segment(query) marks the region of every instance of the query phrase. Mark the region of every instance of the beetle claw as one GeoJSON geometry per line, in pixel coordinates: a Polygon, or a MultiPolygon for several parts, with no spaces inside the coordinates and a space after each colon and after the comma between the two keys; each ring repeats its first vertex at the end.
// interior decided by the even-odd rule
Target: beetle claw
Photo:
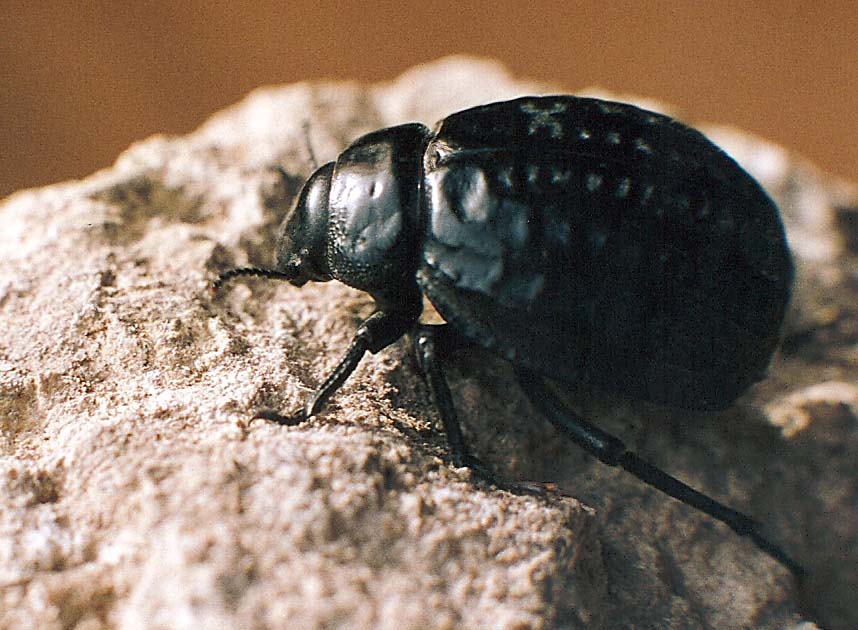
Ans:
{"type": "Polygon", "coordinates": [[[519,495],[524,494],[528,495],[541,496],[545,495],[556,488],[556,484],[525,481],[511,481],[500,478],[497,474],[479,460],[470,455],[454,456],[454,465],[458,467],[466,467],[470,469],[475,477],[502,490],[519,495]]]}
{"type": "Polygon", "coordinates": [[[271,409],[263,409],[256,413],[251,420],[261,419],[276,423],[285,426],[294,426],[303,423],[307,418],[305,411],[302,409],[289,415],[283,415],[276,411],[271,409]]]}

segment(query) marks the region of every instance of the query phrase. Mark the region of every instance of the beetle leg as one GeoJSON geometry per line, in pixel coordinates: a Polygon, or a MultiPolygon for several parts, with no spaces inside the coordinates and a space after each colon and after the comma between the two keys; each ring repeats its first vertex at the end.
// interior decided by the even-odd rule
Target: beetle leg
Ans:
{"type": "Polygon", "coordinates": [[[760,524],[751,518],[722,504],[699,492],[658,468],[644,461],[635,453],[627,450],[623,442],[614,436],[597,428],[583,419],[560,400],[546,385],[542,377],[528,370],[518,368],[517,373],[520,384],[531,403],[567,437],[601,461],[612,466],[620,466],[647,484],[694,508],[726,524],[739,535],[747,536],[763,551],[782,564],[798,577],[804,576],[804,569],[781,548],[762,535],[760,524]]]}
{"type": "Polygon", "coordinates": [[[553,484],[546,484],[526,482],[515,483],[500,479],[484,464],[471,453],[465,441],[454,405],[451,393],[441,366],[441,359],[455,351],[468,346],[470,342],[460,335],[448,324],[441,325],[420,325],[412,335],[417,361],[429,389],[430,398],[439,414],[453,461],[456,467],[469,467],[482,479],[504,490],[517,493],[540,495],[553,488],[553,484]]]}
{"type": "Polygon", "coordinates": [[[450,391],[439,360],[439,344],[444,355],[450,350],[449,341],[455,337],[449,325],[420,325],[413,335],[413,343],[417,361],[429,389],[431,402],[438,411],[455,466],[469,466],[476,460],[471,454],[465,442],[450,391]]]}
{"type": "Polygon", "coordinates": [[[254,417],[264,419],[286,425],[298,424],[318,413],[327,401],[353,372],[367,351],[375,353],[399,339],[411,328],[416,317],[412,308],[408,310],[377,310],[360,325],[345,355],[319,388],[311,395],[302,409],[286,417],[274,411],[264,409],[254,417]]]}

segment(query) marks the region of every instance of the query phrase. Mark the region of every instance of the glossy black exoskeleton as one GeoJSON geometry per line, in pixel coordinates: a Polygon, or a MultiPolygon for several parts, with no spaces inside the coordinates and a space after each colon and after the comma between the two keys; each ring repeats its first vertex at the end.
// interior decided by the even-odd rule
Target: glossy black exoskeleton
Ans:
{"type": "Polygon", "coordinates": [[[520,385],[534,406],[576,443],[607,464],[621,466],[645,482],[725,523],[799,575],[802,567],[762,534],[755,521],[709,498],[638,458],[618,439],[585,421],[562,403],[543,380],[544,376],[559,384],[590,383],[634,397],[689,409],[723,410],[764,374],[777,344],[793,281],[793,268],[778,210],[756,181],[700,133],[668,117],[625,104],[568,96],[525,97],[474,108],[448,116],[432,131],[419,124],[400,125],[364,135],[309,178],[282,227],[274,270],[243,268],[222,273],[214,287],[239,274],[283,278],[295,285],[335,279],[372,295],[377,310],[358,328],[347,354],[299,413],[287,416],[265,411],[260,416],[290,424],[315,414],[355,368],[366,351],[377,352],[409,332],[456,462],[482,469],[465,444],[438,359],[464,344],[475,343],[499,353],[514,365],[520,385]],[[418,325],[424,294],[448,323],[441,326],[418,325]]]}

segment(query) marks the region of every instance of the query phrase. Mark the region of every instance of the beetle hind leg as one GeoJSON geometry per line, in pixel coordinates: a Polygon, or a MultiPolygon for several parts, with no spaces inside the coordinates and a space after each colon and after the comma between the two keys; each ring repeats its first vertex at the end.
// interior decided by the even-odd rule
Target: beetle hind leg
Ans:
{"type": "Polygon", "coordinates": [[[612,466],[619,466],[647,484],[684,503],[726,524],[738,534],[750,538],[756,546],[782,564],[798,577],[803,577],[805,570],[781,548],[762,534],[760,524],[746,515],[732,509],[697,491],[658,468],[642,460],[636,453],[629,451],[621,440],[589,423],[564,404],[545,383],[542,376],[520,367],[517,371],[519,382],[531,403],[567,437],[602,462],[612,466]]]}

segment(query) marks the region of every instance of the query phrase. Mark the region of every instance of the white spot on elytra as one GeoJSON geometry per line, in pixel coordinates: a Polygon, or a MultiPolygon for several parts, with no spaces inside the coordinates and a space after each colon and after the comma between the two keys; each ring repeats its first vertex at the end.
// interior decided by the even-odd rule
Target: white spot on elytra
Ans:
{"type": "Polygon", "coordinates": [[[538,105],[535,102],[530,101],[523,103],[520,107],[521,111],[529,116],[528,127],[528,131],[529,135],[534,135],[541,129],[546,129],[548,134],[552,138],[559,139],[563,137],[563,127],[562,122],[552,117],[558,114],[562,114],[566,112],[567,108],[566,104],[559,102],[554,102],[550,106],[546,107],[538,105]]]}
{"type": "Polygon", "coordinates": [[[503,186],[508,189],[514,189],[513,170],[512,166],[504,166],[498,170],[497,177],[498,182],[503,186]]]}
{"type": "Polygon", "coordinates": [[[635,149],[643,153],[650,154],[652,153],[652,149],[644,139],[639,137],[634,140],[635,149]]]}
{"type": "Polygon", "coordinates": [[[527,178],[530,183],[536,183],[538,179],[539,174],[539,170],[538,166],[532,165],[528,165],[527,170],[527,178]]]}
{"type": "Polygon", "coordinates": [[[609,115],[617,113],[622,114],[623,112],[623,107],[621,104],[613,103],[607,101],[603,101],[599,103],[599,108],[603,114],[609,115]]]}
{"type": "Polygon", "coordinates": [[[621,141],[621,138],[619,133],[615,131],[612,131],[608,133],[606,138],[608,143],[612,145],[619,145],[621,141]]]}
{"type": "Polygon", "coordinates": [[[591,137],[591,133],[588,129],[584,128],[580,128],[579,131],[579,138],[582,140],[589,140],[591,137]]]}
{"type": "Polygon", "coordinates": [[[625,198],[628,196],[631,186],[631,180],[627,177],[623,177],[618,184],[616,189],[615,194],[617,198],[625,198]]]}
{"type": "Polygon", "coordinates": [[[593,192],[599,189],[601,185],[603,180],[602,176],[594,173],[590,173],[587,177],[586,184],[588,191],[593,192]]]}
{"type": "Polygon", "coordinates": [[[552,172],[551,179],[553,183],[564,183],[569,181],[571,177],[571,170],[562,171],[558,169],[553,169],[552,172]]]}

